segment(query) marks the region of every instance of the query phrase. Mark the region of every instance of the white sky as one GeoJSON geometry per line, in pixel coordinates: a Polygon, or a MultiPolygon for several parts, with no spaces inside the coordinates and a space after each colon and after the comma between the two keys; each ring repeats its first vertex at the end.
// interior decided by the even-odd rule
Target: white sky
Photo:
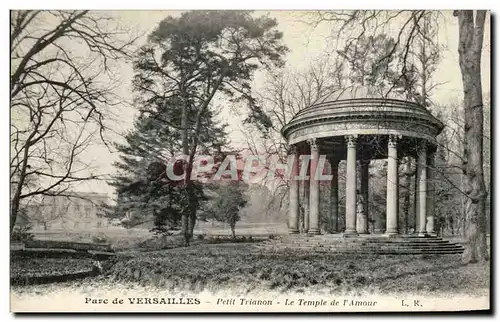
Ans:
{"type": "MultiPolygon", "coordinates": [[[[255,14],[268,14],[278,20],[278,29],[284,33],[284,42],[290,49],[287,59],[288,65],[295,69],[306,68],[314,58],[321,56],[328,48],[329,25],[323,24],[315,29],[302,22],[304,12],[296,11],[259,11],[255,14]]],[[[458,63],[458,30],[457,19],[452,16],[450,10],[444,13],[446,20],[446,24],[440,27],[439,40],[446,48],[433,80],[434,82],[445,83],[435,90],[433,100],[439,104],[444,104],[448,102],[455,102],[461,98],[462,86],[461,76],[458,63]]],[[[181,11],[147,11],[125,10],[110,13],[125,24],[148,34],[153,30],[162,19],[169,15],[178,15],[181,11]]],[[[111,173],[115,171],[112,164],[119,156],[115,153],[111,153],[103,146],[95,146],[87,151],[87,155],[99,169],[101,173],[111,173]]],[[[488,19],[486,23],[482,65],[484,90],[489,92],[490,80],[490,28],[488,19]]],[[[230,126],[230,138],[234,145],[243,146],[244,139],[240,131],[242,116],[234,115],[227,112],[222,117],[230,126]]],[[[131,101],[131,81],[133,73],[131,64],[123,64],[121,71],[123,84],[118,92],[126,101],[131,101]]],[[[125,106],[119,112],[120,117],[114,124],[114,128],[118,133],[131,128],[135,113],[134,109],[125,106]]],[[[113,193],[113,188],[104,183],[86,183],[79,186],[77,190],[113,193]]],[[[262,83],[263,73],[257,75],[255,83],[258,84],[262,83]]],[[[144,43],[145,37],[139,42],[144,43]]]]}

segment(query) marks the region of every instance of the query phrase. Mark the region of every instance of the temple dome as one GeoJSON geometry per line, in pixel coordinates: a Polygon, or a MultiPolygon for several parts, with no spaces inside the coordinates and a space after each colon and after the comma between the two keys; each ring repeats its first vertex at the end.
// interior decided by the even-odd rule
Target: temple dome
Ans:
{"type": "Polygon", "coordinates": [[[404,95],[395,90],[388,91],[379,87],[362,85],[353,85],[342,89],[333,91],[321,97],[315,101],[312,105],[314,105],[330,101],[345,100],[358,99],[377,98],[394,99],[399,100],[410,101],[415,102],[412,100],[410,100],[404,95]]]}
{"type": "Polygon", "coordinates": [[[373,87],[359,86],[354,86],[332,93],[321,98],[310,106],[298,112],[282,129],[282,134],[287,140],[289,144],[294,144],[305,140],[335,136],[341,136],[354,134],[367,135],[387,135],[391,134],[425,139],[435,143],[435,138],[442,130],[444,125],[423,106],[405,98],[396,92],[382,93],[373,87]]]}

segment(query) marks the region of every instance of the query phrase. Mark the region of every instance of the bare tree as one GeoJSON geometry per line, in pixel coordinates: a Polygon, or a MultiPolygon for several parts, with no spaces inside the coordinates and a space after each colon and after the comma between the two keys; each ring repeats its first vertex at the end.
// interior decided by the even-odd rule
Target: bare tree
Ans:
{"type": "MultiPolygon", "coordinates": [[[[431,80],[441,59],[441,52],[444,48],[437,42],[438,31],[438,27],[434,22],[434,15],[430,14],[426,14],[421,18],[421,23],[417,24],[417,32],[409,53],[415,62],[410,69],[415,71],[415,75],[412,81],[405,84],[406,90],[410,97],[423,106],[430,108],[432,104],[431,96],[437,86],[442,85],[431,80]]],[[[403,213],[405,232],[408,233],[409,212],[410,204],[410,193],[411,177],[416,175],[415,167],[412,167],[412,161],[410,157],[403,158],[403,169],[402,173],[403,177],[402,184],[406,187],[403,191],[403,213]]],[[[411,77],[404,77],[408,80],[411,77]]]]}
{"type": "Polygon", "coordinates": [[[10,230],[14,228],[21,200],[39,195],[55,195],[68,194],[72,185],[79,182],[98,179],[99,175],[95,174],[86,162],[79,157],[96,137],[106,144],[104,133],[108,128],[105,121],[110,112],[110,107],[120,104],[120,99],[113,94],[115,82],[115,65],[119,60],[130,57],[132,45],[137,38],[130,37],[129,32],[118,25],[111,17],[87,11],[11,11],[11,76],[10,80],[11,142],[10,174],[12,191],[11,201],[10,230]],[[27,184],[36,180],[36,185],[27,184]]]}
{"type": "MultiPolygon", "coordinates": [[[[289,152],[289,148],[281,133],[281,129],[300,111],[312,105],[320,100],[339,95],[344,88],[345,79],[343,71],[344,67],[339,61],[325,55],[314,61],[303,70],[281,69],[277,71],[268,71],[266,81],[262,89],[257,93],[259,104],[271,122],[268,128],[247,127],[241,129],[246,139],[248,149],[255,155],[266,155],[268,159],[267,165],[271,158],[278,157],[281,162],[285,161],[289,152]]],[[[285,202],[288,190],[288,180],[273,177],[273,182],[268,181],[269,177],[265,176],[261,183],[271,188],[273,196],[267,205],[268,210],[275,208],[278,201],[280,209],[285,202]]]]}

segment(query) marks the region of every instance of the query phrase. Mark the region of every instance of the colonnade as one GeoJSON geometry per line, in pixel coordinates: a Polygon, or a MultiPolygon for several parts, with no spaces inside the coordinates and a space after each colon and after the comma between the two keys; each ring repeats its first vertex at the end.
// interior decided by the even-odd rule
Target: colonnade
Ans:
{"type": "MultiPolygon", "coordinates": [[[[320,155],[319,145],[316,139],[306,141],[310,148],[311,159],[308,171],[309,179],[305,180],[295,179],[299,175],[300,151],[297,146],[293,145],[290,152],[294,154],[294,163],[291,170],[288,223],[289,234],[299,234],[300,195],[304,195],[304,224],[305,232],[314,235],[320,234],[320,182],[315,177],[320,155]]],[[[361,213],[357,213],[358,190],[367,206],[369,171],[369,160],[361,160],[360,183],[360,188],[357,187],[357,166],[358,135],[349,135],[345,137],[346,151],[346,166],[345,229],[343,233],[345,237],[356,236],[369,233],[368,224],[368,207],[365,206],[361,213]]],[[[428,147],[428,143],[422,139],[417,147],[416,162],[415,211],[415,234],[422,236],[434,234],[434,188],[433,183],[434,169],[434,154],[428,147]]],[[[396,236],[400,234],[398,223],[399,201],[398,146],[401,136],[389,135],[387,146],[387,174],[386,223],[385,227],[375,227],[374,233],[383,233],[387,236],[396,236]]],[[[332,177],[330,191],[331,206],[328,210],[328,216],[333,232],[339,232],[338,217],[338,166],[340,159],[335,159],[335,153],[332,153],[329,159],[332,177]]]]}

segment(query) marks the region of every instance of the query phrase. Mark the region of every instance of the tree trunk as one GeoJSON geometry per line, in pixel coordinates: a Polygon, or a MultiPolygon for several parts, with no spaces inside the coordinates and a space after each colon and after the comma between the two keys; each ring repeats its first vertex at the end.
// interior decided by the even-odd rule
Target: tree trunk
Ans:
{"type": "MultiPolygon", "coordinates": [[[[183,163],[184,175],[184,188],[187,195],[188,201],[188,209],[183,210],[181,217],[181,232],[184,237],[184,243],[187,247],[191,238],[189,224],[191,216],[191,191],[190,187],[191,183],[190,176],[191,172],[189,168],[189,160],[183,163]]],[[[189,155],[189,144],[188,129],[189,107],[186,99],[185,98],[185,91],[184,86],[180,86],[180,90],[183,95],[182,107],[181,122],[181,132],[182,150],[182,154],[185,156],[189,155]]]]}
{"type": "Polygon", "coordinates": [[[192,239],[194,234],[194,230],[196,223],[196,217],[198,205],[198,201],[197,201],[193,191],[190,192],[191,195],[190,200],[190,211],[188,220],[189,238],[192,239]]]}
{"type": "Polygon", "coordinates": [[[16,223],[19,210],[20,203],[23,186],[26,179],[26,170],[28,166],[29,151],[30,141],[33,137],[36,132],[34,130],[28,139],[26,143],[26,147],[24,149],[23,158],[24,158],[22,163],[18,181],[14,195],[11,202],[10,223],[10,233],[11,235],[16,223]]]}
{"type": "Polygon", "coordinates": [[[189,242],[193,235],[194,226],[196,221],[196,214],[198,207],[198,200],[196,196],[191,178],[191,174],[193,167],[193,163],[198,144],[199,134],[201,127],[201,119],[204,111],[206,111],[213,96],[221,84],[226,72],[224,69],[219,77],[218,81],[213,86],[211,93],[199,109],[196,119],[192,140],[191,151],[189,148],[188,125],[188,120],[189,116],[188,111],[189,106],[186,98],[187,94],[184,81],[182,81],[183,85],[179,88],[183,96],[183,106],[181,118],[181,137],[183,150],[183,154],[189,158],[184,164],[185,176],[184,184],[187,189],[189,206],[187,212],[182,213],[182,230],[186,245],[189,245],[189,242]]]}
{"type": "Polygon", "coordinates": [[[465,192],[468,197],[466,211],[466,219],[467,243],[462,259],[466,263],[488,260],[488,253],[486,239],[486,215],[485,211],[486,193],[483,168],[483,105],[481,75],[481,56],[484,33],[484,27],[486,11],[480,10],[476,12],[476,18],[474,22],[474,12],[470,10],[458,10],[453,13],[459,19],[459,63],[462,76],[464,95],[465,125],[464,146],[464,165],[463,170],[465,177],[465,192]]]}
{"type": "Polygon", "coordinates": [[[199,205],[199,201],[196,195],[196,190],[193,182],[191,179],[191,174],[193,167],[193,162],[194,154],[196,150],[196,147],[193,147],[189,160],[187,163],[186,184],[187,185],[188,201],[189,206],[188,213],[188,233],[187,233],[189,240],[193,238],[194,230],[196,222],[197,216],[197,210],[199,205]]]}
{"type": "Polygon", "coordinates": [[[17,214],[19,209],[19,205],[20,201],[18,196],[15,195],[11,203],[10,222],[10,234],[12,234],[14,228],[17,220],[17,214]]]}
{"type": "MultiPolygon", "coordinates": [[[[189,245],[190,237],[189,221],[190,215],[190,186],[190,180],[189,176],[190,172],[188,168],[189,162],[183,164],[184,174],[184,187],[187,194],[188,200],[189,205],[187,210],[188,211],[184,210],[181,216],[181,232],[184,238],[185,246],[189,245]]],[[[188,129],[188,106],[186,101],[184,98],[181,119],[181,130],[182,152],[184,156],[189,155],[188,129]]],[[[181,87],[181,92],[183,92],[183,87],[181,87]]]]}
{"type": "Polygon", "coordinates": [[[236,239],[235,228],[235,222],[231,222],[230,225],[232,236],[233,239],[236,239]]]}
{"type": "Polygon", "coordinates": [[[462,237],[466,238],[467,237],[466,232],[466,222],[465,218],[463,219],[462,220],[462,237]]]}
{"type": "Polygon", "coordinates": [[[190,242],[189,233],[189,229],[188,231],[189,226],[189,222],[187,214],[182,213],[181,224],[181,232],[184,238],[184,242],[186,246],[189,246],[189,240],[190,242]]]}

